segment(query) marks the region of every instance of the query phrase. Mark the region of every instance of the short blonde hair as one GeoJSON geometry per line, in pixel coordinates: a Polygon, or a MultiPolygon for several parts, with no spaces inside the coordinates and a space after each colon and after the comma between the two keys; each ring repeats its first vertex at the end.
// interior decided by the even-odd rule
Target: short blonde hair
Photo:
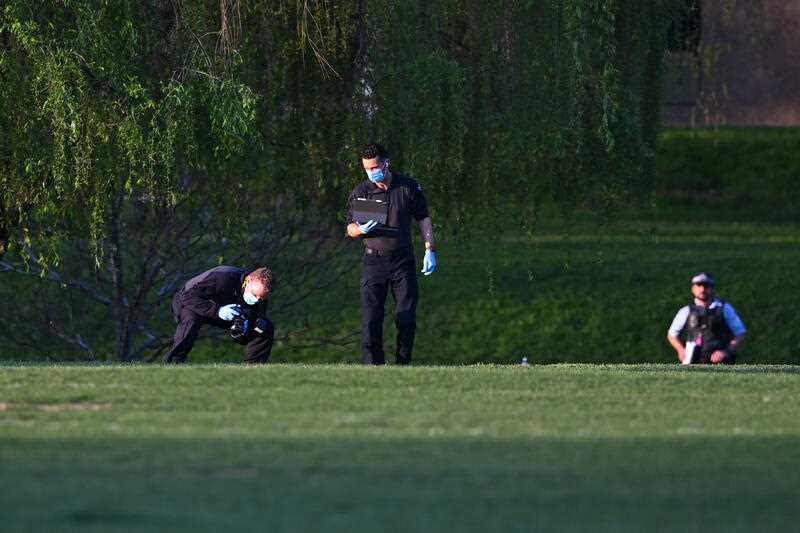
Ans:
{"type": "Polygon", "coordinates": [[[260,267],[250,273],[247,277],[253,279],[260,281],[269,292],[273,291],[276,285],[276,277],[274,273],[268,268],[264,267],[260,267]]]}

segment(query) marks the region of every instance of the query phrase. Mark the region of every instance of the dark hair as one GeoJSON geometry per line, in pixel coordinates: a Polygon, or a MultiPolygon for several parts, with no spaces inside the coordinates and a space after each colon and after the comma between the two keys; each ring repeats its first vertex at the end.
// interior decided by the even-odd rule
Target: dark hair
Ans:
{"type": "Polygon", "coordinates": [[[361,159],[371,159],[378,158],[382,161],[388,158],[389,154],[384,147],[377,143],[367,143],[363,148],[361,152],[361,159]]]}
{"type": "Polygon", "coordinates": [[[260,267],[255,270],[248,275],[248,277],[255,279],[261,282],[268,291],[273,291],[277,281],[274,273],[269,269],[265,267],[260,267]]]}

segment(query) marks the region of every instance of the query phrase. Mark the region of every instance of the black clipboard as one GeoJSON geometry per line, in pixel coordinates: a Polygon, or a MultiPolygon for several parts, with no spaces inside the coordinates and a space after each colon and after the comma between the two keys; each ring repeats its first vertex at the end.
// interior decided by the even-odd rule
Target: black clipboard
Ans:
{"type": "Polygon", "coordinates": [[[373,220],[379,224],[366,236],[369,237],[399,237],[399,229],[387,226],[389,206],[387,202],[372,199],[362,198],[354,198],[352,205],[352,210],[355,221],[360,224],[373,220]]]}
{"type": "Polygon", "coordinates": [[[378,200],[363,198],[354,198],[352,208],[354,219],[361,224],[373,220],[379,224],[386,224],[388,217],[388,203],[378,200]]]}

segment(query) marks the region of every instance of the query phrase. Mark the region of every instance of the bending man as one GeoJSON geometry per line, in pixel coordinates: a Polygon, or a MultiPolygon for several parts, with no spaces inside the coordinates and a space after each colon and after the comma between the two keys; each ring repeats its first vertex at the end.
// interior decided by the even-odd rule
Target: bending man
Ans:
{"type": "Polygon", "coordinates": [[[261,267],[248,274],[245,269],[229,266],[220,266],[211,269],[191,279],[173,296],[172,309],[177,325],[172,348],[163,360],[167,363],[185,363],[203,324],[230,330],[235,318],[241,317],[248,319],[247,330],[239,330],[234,338],[235,342],[245,345],[244,363],[264,363],[269,359],[274,337],[274,327],[265,315],[267,295],[275,288],[275,277],[271,270],[261,267]]]}

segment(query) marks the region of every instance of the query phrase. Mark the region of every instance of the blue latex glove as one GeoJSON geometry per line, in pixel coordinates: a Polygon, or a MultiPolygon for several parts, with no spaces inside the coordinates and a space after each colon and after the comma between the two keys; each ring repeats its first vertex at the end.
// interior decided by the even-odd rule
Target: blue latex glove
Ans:
{"type": "Polygon", "coordinates": [[[238,304],[229,304],[224,306],[219,309],[218,314],[219,318],[226,321],[231,321],[235,318],[241,315],[241,310],[238,304]]]}
{"type": "Polygon", "coordinates": [[[425,276],[431,275],[436,268],[437,264],[435,253],[433,250],[426,250],[423,261],[423,268],[421,271],[425,276]]]}
{"type": "Polygon", "coordinates": [[[360,224],[357,223],[357,225],[362,234],[366,234],[370,232],[377,224],[377,222],[373,220],[360,224]]]}

